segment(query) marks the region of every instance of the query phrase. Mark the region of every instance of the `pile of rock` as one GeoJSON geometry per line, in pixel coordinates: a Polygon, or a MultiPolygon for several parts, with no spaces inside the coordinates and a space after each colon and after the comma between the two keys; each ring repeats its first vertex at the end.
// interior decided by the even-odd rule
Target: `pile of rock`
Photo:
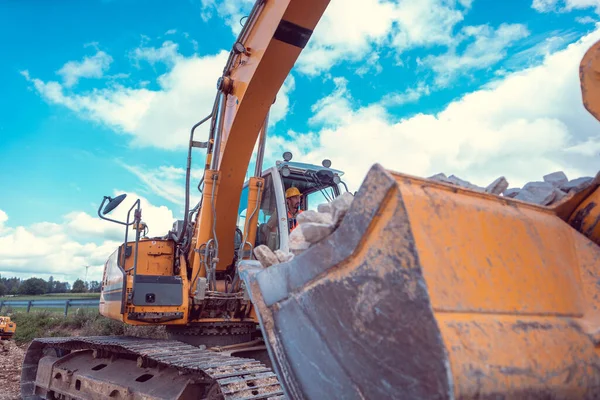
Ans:
{"type": "Polygon", "coordinates": [[[566,194],[573,191],[577,192],[585,188],[594,179],[591,177],[583,177],[571,180],[568,179],[564,172],[560,171],[543,176],[543,181],[529,182],[521,188],[508,188],[508,182],[503,176],[497,179],[485,188],[476,185],[452,175],[448,177],[442,173],[427,178],[434,180],[452,184],[474,190],[517,199],[519,200],[546,206],[556,203],[566,196],[566,194]]]}
{"type": "Polygon", "coordinates": [[[428,178],[429,179],[452,184],[477,191],[495,194],[498,195],[502,194],[508,187],[508,182],[504,177],[500,177],[484,188],[473,184],[465,180],[459,178],[451,174],[448,178],[444,173],[439,173],[428,178]]]}
{"type": "MultiPolygon", "coordinates": [[[[350,207],[354,196],[346,192],[329,203],[318,205],[318,211],[309,210],[297,215],[298,225],[290,235],[289,240],[289,254],[279,250],[274,252],[266,246],[262,245],[254,249],[254,254],[264,267],[268,267],[272,265],[290,261],[294,257],[331,234],[336,229],[350,207]]],[[[503,176],[498,178],[484,188],[452,175],[448,176],[442,173],[427,178],[433,180],[448,183],[477,191],[520,200],[545,206],[553,204],[559,201],[572,191],[577,192],[586,188],[594,178],[585,177],[569,180],[564,172],[560,171],[543,176],[543,181],[529,182],[521,188],[510,188],[507,180],[503,176]]]]}
{"type": "Polygon", "coordinates": [[[268,267],[275,264],[290,261],[294,256],[299,254],[311,246],[329,236],[339,225],[349,208],[354,198],[352,194],[345,192],[331,202],[318,205],[318,211],[312,210],[308,210],[303,212],[297,216],[298,225],[291,233],[289,239],[289,254],[277,249],[274,253],[269,247],[263,245],[259,246],[254,249],[254,253],[257,259],[263,266],[268,267]]]}

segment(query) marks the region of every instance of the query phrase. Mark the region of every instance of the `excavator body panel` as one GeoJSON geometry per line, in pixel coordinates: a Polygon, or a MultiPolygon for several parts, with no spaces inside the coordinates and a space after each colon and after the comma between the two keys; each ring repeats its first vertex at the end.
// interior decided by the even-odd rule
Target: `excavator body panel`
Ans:
{"type": "Polygon", "coordinates": [[[289,398],[345,398],[349,399],[374,398],[593,398],[600,395],[600,360],[596,348],[600,320],[597,278],[600,274],[600,248],[548,208],[384,170],[376,164],[368,174],[341,224],[332,234],[288,262],[260,270],[249,268],[241,271],[257,310],[268,349],[289,398]]]}
{"type": "Polygon", "coordinates": [[[153,239],[140,240],[137,251],[137,260],[134,274],[135,242],[129,242],[125,245],[121,245],[109,258],[105,264],[104,274],[102,283],[99,310],[102,315],[134,325],[142,325],[150,323],[163,324],[187,324],[188,297],[187,292],[188,282],[183,276],[174,273],[174,241],[167,239],[153,239]]]}

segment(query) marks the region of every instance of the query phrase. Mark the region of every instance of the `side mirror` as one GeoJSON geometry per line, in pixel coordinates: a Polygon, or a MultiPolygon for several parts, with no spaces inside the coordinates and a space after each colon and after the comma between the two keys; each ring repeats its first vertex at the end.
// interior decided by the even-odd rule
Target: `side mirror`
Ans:
{"type": "Polygon", "coordinates": [[[126,198],[126,194],[122,194],[112,199],[109,196],[109,202],[102,211],[103,215],[105,215],[109,213],[113,210],[126,198]]]}

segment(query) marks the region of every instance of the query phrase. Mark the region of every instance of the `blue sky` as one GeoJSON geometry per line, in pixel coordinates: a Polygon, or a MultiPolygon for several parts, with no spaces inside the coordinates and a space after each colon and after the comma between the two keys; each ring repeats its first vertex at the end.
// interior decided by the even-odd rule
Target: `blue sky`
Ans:
{"type": "MultiPolygon", "coordinates": [[[[335,168],[345,170],[348,184],[356,190],[370,165],[376,162],[394,170],[426,177],[442,171],[484,186],[503,174],[515,187],[561,169],[571,178],[594,175],[599,169],[600,140],[597,123],[581,107],[577,72],[582,54],[599,38],[599,0],[333,0],[283,88],[271,113],[267,162],[274,162],[284,150],[292,150],[296,160],[320,163],[323,158],[330,158],[335,168]]],[[[46,2],[31,0],[0,2],[0,47],[3,51],[0,75],[4,96],[0,96],[0,184],[0,274],[75,280],[91,264],[90,277],[100,279],[102,263],[123,235],[119,227],[101,221],[94,215],[103,195],[129,192],[128,202],[141,196],[151,235],[162,235],[182,212],[183,182],[189,127],[210,112],[217,79],[240,26],[239,21],[252,6],[252,1],[189,0],[180,2],[116,0],[46,2]]],[[[204,154],[195,152],[194,178],[200,177],[204,154]]],[[[206,130],[199,130],[197,139],[206,137],[206,130]]]]}

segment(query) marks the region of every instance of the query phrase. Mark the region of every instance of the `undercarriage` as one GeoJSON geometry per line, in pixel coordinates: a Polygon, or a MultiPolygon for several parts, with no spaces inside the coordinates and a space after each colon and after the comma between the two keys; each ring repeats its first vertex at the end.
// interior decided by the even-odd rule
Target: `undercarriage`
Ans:
{"type": "Polygon", "coordinates": [[[32,342],[25,356],[21,381],[21,392],[23,400],[44,399],[162,399],[284,399],[283,390],[274,372],[260,361],[234,356],[235,349],[264,349],[259,340],[252,342],[247,346],[240,344],[232,348],[224,347],[210,350],[174,340],[137,338],[133,337],[104,337],[54,338],[37,339],[32,342]]]}

